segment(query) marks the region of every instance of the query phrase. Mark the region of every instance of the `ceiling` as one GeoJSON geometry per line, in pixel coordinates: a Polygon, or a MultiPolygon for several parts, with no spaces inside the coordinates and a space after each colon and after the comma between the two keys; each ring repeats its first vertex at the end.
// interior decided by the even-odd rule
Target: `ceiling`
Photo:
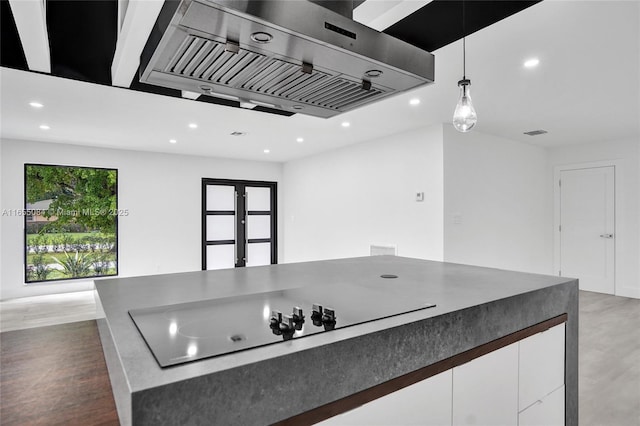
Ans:
{"type": "MultiPolygon", "coordinates": [[[[0,70],[0,131],[3,138],[21,139],[149,151],[281,162],[438,123],[450,122],[458,93],[456,84],[462,75],[462,42],[456,41],[436,49],[436,83],[329,119],[298,115],[289,117],[137,91],[4,67],[0,70]],[[34,100],[45,106],[36,110],[28,105],[34,100]],[[408,105],[412,98],[420,98],[420,105],[408,105]],[[197,129],[188,128],[189,123],[197,123],[197,129]],[[231,132],[244,132],[242,136],[232,136],[231,132]],[[42,124],[50,126],[49,130],[39,129],[42,124]],[[341,126],[344,121],[350,122],[349,128],[341,126]]],[[[478,115],[476,131],[543,146],[596,142],[639,137],[640,103],[640,1],[563,1],[545,0],[467,36],[467,76],[472,82],[472,94],[478,115]],[[523,68],[523,62],[530,57],[538,57],[541,63],[534,69],[523,68]],[[532,137],[522,133],[539,129],[548,130],[548,134],[532,137]]],[[[404,19],[416,19],[415,13],[404,19]]],[[[392,25],[386,32],[394,34],[392,25]]],[[[424,14],[428,5],[418,11],[424,14]]]]}

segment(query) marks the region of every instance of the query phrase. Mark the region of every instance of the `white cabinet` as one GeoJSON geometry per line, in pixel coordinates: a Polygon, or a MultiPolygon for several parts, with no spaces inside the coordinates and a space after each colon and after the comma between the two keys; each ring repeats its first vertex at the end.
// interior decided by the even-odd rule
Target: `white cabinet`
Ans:
{"type": "Polygon", "coordinates": [[[517,343],[499,349],[453,369],[453,425],[516,425],[518,420],[518,347],[517,343]]]}
{"type": "Polygon", "coordinates": [[[519,411],[523,410],[552,392],[564,385],[565,337],[565,325],[561,324],[543,332],[531,336],[520,341],[520,380],[519,411]]]}
{"type": "Polygon", "coordinates": [[[519,413],[519,426],[561,426],[565,424],[565,388],[562,386],[550,394],[535,402],[523,411],[519,413]]]}
{"type": "Polygon", "coordinates": [[[430,425],[437,426],[451,425],[451,409],[452,371],[449,370],[363,405],[345,413],[328,419],[317,424],[325,426],[355,426],[364,425],[369,426],[382,425],[386,426],[393,425],[399,426],[420,425],[426,426],[430,425]]]}
{"type": "Polygon", "coordinates": [[[519,360],[520,389],[519,394],[519,425],[524,426],[540,425],[541,426],[564,425],[565,415],[565,399],[564,384],[565,370],[564,366],[565,356],[565,324],[560,324],[545,331],[524,339],[519,342],[520,349],[519,360]]]}
{"type": "Polygon", "coordinates": [[[565,413],[564,369],[565,357],[565,325],[562,324],[477,358],[467,363],[370,402],[352,410],[319,423],[325,426],[391,425],[398,426],[419,425],[423,426],[434,425],[440,426],[487,425],[551,426],[564,425],[565,413]]]}

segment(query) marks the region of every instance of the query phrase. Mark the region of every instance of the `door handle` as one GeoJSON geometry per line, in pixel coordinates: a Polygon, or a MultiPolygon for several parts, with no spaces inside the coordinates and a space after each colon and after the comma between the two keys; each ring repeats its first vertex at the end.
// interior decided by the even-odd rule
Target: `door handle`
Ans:
{"type": "Polygon", "coordinates": [[[245,193],[243,194],[244,200],[244,216],[242,222],[244,226],[244,255],[243,260],[245,263],[244,267],[248,261],[248,193],[245,188],[245,193]]]}
{"type": "Polygon", "coordinates": [[[600,236],[601,238],[605,238],[609,239],[613,238],[613,234],[601,234],[600,236]]]}
{"type": "Polygon", "coordinates": [[[235,265],[237,268],[238,260],[238,243],[237,239],[238,229],[237,223],[238,205],[238,192],[234,191],[235,196],[234,201],[234,247],[235,265]]]}

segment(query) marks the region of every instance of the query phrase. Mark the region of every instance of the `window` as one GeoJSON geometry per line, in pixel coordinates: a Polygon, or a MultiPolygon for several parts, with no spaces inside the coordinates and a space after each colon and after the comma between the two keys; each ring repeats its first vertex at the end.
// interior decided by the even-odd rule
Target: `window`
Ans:
{"type": "Polygon", "coordinates": [[[26,283],[86,278],[118,275],[117,231],[119,215],[125,215],[129,212],[118,210],[117,195],[117,170],[112,169],[34,164],[25,164],[25,231],[24,246],[26,283]]]}

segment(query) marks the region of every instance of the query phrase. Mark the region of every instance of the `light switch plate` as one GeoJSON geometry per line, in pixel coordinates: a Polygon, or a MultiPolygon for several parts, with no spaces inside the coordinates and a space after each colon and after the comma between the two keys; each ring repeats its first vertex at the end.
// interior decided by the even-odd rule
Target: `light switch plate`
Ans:
{"type": "Polygon", "coordinates": [[[416,200],[417,202],[421,202],[424,201],[424,192],[416,192],[416,200]]]}

